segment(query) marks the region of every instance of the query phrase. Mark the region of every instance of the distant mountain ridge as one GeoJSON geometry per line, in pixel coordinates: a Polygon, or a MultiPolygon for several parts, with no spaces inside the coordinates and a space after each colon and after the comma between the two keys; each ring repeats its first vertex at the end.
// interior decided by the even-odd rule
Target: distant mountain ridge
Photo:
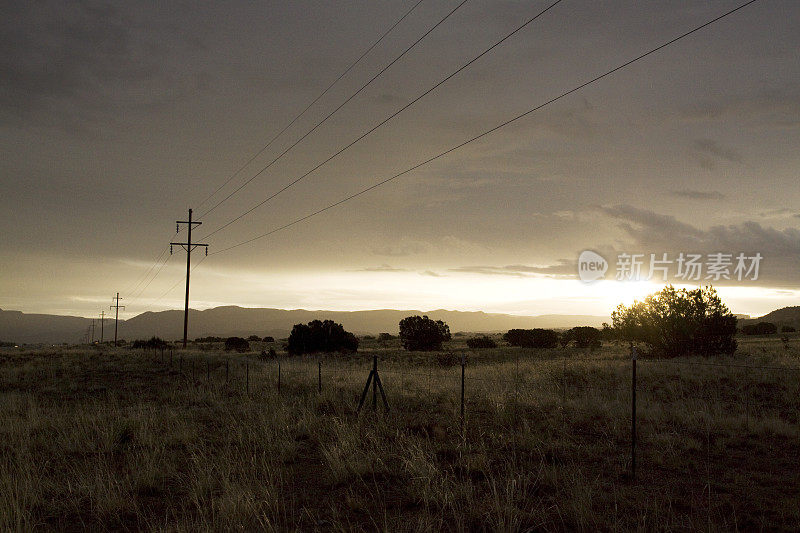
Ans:
{"type": "Polygon", "coordinates": [[[740,321],[743,324],[751,324],[761,322],[768,322],[773,323],[778,326],[792,326],[799,330],[800,330],[800,306],[790,306],[775,310],[761,317],[740,321]]]}
{"type": "MultiPolygon", "coordinates": [[[[359,311],[289,310],[266,308],[244,308],[236,306],[223,306],[200,311],[190,309],[189,324],[189,338],[209,336],[247,336],[252,335],[286,337],[295,323],[306,323],[315,319],[330,319],[342,324],[348,330],[360,335],[384,332],[397,333],[399,320],[411,315],[427,315],[433,319],[446,321],[452,332],[462,331],[481,332],[503,331],[514,328],[566,328],[581,325],[600,326],[608,317],[589,315],[554,315],[522,316],[492,313],[440,310],[427,311],[390,309],[359,311]]],[[[67,316],[34,314],[0,310],[0,340],[24,343],[76,343],[85,338],[86,328],[90,326],[91,319],[67,316]]],[[[158,336],[172,341],[183,337],[183,310],[169,310],[158,312],[146,312],[119,323],[119,338],[128,340],[158,336]]],[[[113,338],[113,320],[106,320],[105,339],[113,338]]],[[[98,323],[95,338],[99,339],[100,329],[98,323]]]]}
{"type": "MultiPolygon", "coordinates": [[[[315,319],[330,319],[342,324],[348,330],[360,335],[384,332],[397,333],[399,320],[410,315],[427,315],[434,319],[446,321],[452,331],[481,332],[505,331],[514,328],[566,328],[584,325],[599,327],[604,322],[611,322],[609,317],[590,315],[552,315],[523,316],[493,313],[440,310],[427,311],[390,309],[359,311],[289,310],[266,308],[244,308],[236,306],[224,306],[203,310],[190,310],[189,337],[269,335],[277,338],[286,337],[295,323],[306,323],[315,319]]],[[[0,309],[0,340],[21,343],[81,343],[92,320],[82,317],[25,313],[0,309]]],[[[130,340],[158,336],[168,340],[182,339],[183,310],[170,310],[158,312],[146,312],[119,323],[119,338],[130,340]]],[[[779,309],[758,318],[740,320],[739,325],[763,321],[800,328],[800,305],[779,309]]],[[[107,319],[105,325],[105,340],[113,338],[113,319],[107,319]]],[[[95,334],[96,340],[101,336],[98,322],[95,334]]]]}

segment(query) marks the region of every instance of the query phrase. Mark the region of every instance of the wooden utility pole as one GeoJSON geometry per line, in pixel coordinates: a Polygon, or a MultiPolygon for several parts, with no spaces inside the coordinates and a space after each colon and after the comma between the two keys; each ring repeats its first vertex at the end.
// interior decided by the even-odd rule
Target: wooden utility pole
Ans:
{"type": "Polygon", "coordinates": [[[183,348],[187,348],[188,324],[189,300],[190,274],[191,268],[191,253],[194,248],[199,247],[205,247],[205,253],[208,254],[208,244],[197,243],[193,243],[191,238],[193,226],[200,225],[202,222],[192,221],[192,209],[188,209],[188,221],[176,221],[176,232],[179,231],[180,224],[187,224],[188,230],[187,241],[184,243],[178,243],[174,242],[170,243],[170,252],[172,255],[172,246],[181,246],[187,253],[186,287],[185,294],[184,332],[183,339],[183,348]]]}
{"type": "Polygon", "coordinates": [[[111,299],[115,301],[115,305],[111,305],[109,309],[115,309],[115,319],[114,342],[115,348],[118,344],[117,340],[118,330],[118,315],[120,307],[124,309],[126,307],[118,305],[120,299],[118,291],[115,297],[111,299]]]}
{"type": "Polygon", "coordinates": [[[100,316],[101,334],[100,343],[102,344],[104,341],[104,311],[101,311],[100,316]]]}

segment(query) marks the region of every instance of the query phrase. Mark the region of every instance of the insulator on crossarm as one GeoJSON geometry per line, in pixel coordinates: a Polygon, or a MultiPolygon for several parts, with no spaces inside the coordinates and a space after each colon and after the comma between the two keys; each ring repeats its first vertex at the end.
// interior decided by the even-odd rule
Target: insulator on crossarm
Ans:
{"type": "Polygon", "coordinates": [[[170,253],[172,256],[173,252],[173,247],[174,246],[170,245],[170,253]]]}
{"type": "Polygon", "coordinates": [[[205,256],[208,256],[208,247],[205,247],[205,256]]]}

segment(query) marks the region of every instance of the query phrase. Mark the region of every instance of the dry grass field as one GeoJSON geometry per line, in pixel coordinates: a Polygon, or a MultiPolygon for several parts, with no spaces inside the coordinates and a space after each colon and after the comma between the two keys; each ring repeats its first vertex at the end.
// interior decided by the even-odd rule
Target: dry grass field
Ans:
{"type": "Polygon", "coordinates": [[[631,477],[631,364],[625,346],[605,346],[600,351],[497,349],[468,351],[457,337],[443,354],[405,353],[396,346],[367,342],[358,355],[281,359],[280,392],[276,360],[263,360],[256,354],[230,354],[212,347],[164,354],[109,347],[5,349],[0,353],[0,530],[150,530],[173,531],[224,530],[558,531],[631,530],[797,530],[800,524],[800,345],[796,339],[742,339],[735,357],[638,361],[638,438],[636,478],[631,477]],[[377,355],[391,411],[372,410],[371,396],[360,413],[355,412],[373,357],[377,355]],[[465,424],[462,432],[460,407],[461,355],[466,354],[465,424]],[[321,361],[322,391],[317,389],[321,361]]]}

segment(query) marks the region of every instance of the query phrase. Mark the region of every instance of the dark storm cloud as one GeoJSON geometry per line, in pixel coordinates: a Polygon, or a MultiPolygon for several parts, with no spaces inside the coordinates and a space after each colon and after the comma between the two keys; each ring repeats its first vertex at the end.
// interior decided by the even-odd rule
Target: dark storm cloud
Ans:
{"type": "Polygon", "coordinates": [[[688,189],[683,189],[670,191],[671,195],[679,198],[683,198],[695,200],[720,200],[725,198],[725,195],[717,191],[699,191],[688,189]]]}
{"type": "Polygon", "coordinates": [[[800,256],[800,230],[793,228],[778,229],[764,226],[754,221],[746,221],[739,224],[715,225],[704,230],[680,221],[675,216],[659,214],[653,211],[626,205],[600,208],[603,213],[615,220],[629,238],[629,242],[617,246],[619,251],[630,253],[669,253],[675,255],[681,252],[708,254],[720,252],[733,254],[742,253],[749,254],[760,253],[763,257],[760,281],[777,286],[798,287],[797,261],[800,256]]]}
{"type": "Polygon", "coordinates": [[[172,54],[185,54],[200,47],[199,41],[193,38],[182,40],[177,33],[154,34],[130,13],[113,4],[94,2],[9,2],[0,23],[0,105],[7,120],[39,122],[48,125],[80,127],[97,119],[134,107],[154,109],[174,101],[196,87],[185,80],[164,61],[172,54]]]}

